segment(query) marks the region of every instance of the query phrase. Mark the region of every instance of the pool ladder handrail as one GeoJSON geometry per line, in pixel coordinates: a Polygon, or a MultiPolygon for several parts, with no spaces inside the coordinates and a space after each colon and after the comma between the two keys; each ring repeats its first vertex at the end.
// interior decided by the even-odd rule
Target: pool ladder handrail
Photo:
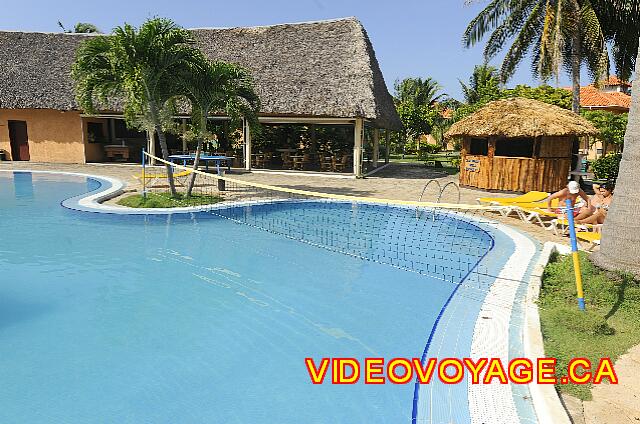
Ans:
{"type": "MultiPolygon", "coordinates": [[[[450,181],[443,186],[441,185],[439,181],[434,179],[430,179],[425,185],[422,191],[418,201],[421,202],[424,196],[424,194],[429,185],[433,182],[437,184],[439,193],[437,198],[436,203],[440,203],[443,194],[449,185],[453,185],[457,190],[457,200],[456,204],[459,204],[461,199],[461,194],[459,186],[455,181],[450,181]]],[[[420,207],[416,207],[416,218],[419,219],[420,217],[420,207]]],[[[435,221],[435,208],[432,208],[431,215],[432,221],[435,221]]]]}

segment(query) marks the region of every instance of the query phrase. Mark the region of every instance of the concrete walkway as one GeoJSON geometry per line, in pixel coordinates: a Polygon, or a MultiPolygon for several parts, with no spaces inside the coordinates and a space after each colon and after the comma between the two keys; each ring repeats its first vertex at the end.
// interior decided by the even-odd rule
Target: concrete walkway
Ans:
{"type": "Polygon", "coordinates": [[[640,377],[640,344],[631,349],[617,360],[614,367],[619,381],[618,385],[604,384],[593,386],[591,391],[593,398],[589,401],[583,401],[568,395],[561,396],[575,424],[640,424],[640,377]]]}

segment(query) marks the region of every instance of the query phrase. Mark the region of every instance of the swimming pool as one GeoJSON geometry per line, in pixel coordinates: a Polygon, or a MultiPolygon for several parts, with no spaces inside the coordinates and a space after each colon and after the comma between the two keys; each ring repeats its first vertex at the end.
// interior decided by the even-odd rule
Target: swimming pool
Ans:
{"type": "MultiPolygon", "coordinates": [[[[421,357],[430,343],[441,352],[469,352],[474,326],[490,277],[477,277],[475,284],[458,285],[467,275],[456,275],[452,281],[410,271],[384,261],[362,260],[367,255],[379,254],[382,243],[372,244],[357,256],[293,240],[212,214],[122,215],[80,212],[60,206],[62,200],[100,188],[96,179],[66,175],[0,171],[0,359],[0,423],[81,423],[104,422],[133,423],[390,423],[427,422],[471,422],[465,384],[452,388],[429,388],[430,404],[422,394],[417,403],[414,385],[311,385],[304,363],[304,357],[421,357]],[[464,318],[455,326],[447,314],[464,309],[464,318]],[[435,328],[436,319],[447,320],[435,328]]],[[[458,252],[456,261],[477,262],[481,250],[487,274],[500,270],[514,243],[499,232],[478,236],[477,226],[469,224],[476,244],[472,253],[458,252]]],[[[255,216],[286,214],[292,208],[313,214],[312,204],[297,203],[274,206],[259,205],[230,209],[229,217],[250,212],[255,216]]],[[[355,210],[348,204],[324,204],[338,219],[377,213],[374,207],[355,210]]],[[[398,228],[387,228],[378,220],[381,239],[398,228]]]]}

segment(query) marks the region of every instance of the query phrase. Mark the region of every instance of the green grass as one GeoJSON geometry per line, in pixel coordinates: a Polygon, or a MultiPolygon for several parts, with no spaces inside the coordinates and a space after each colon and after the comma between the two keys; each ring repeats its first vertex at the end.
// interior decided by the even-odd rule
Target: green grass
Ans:
{"type": "Polygon", "coordinates": [[[401,154],[396,154],[394,155],[390,155],[389,158],[390,162],[400,162],[419,163],[424,162],[423,160],[419,159],[417,155],[406,155],[403,159],[401,154]]]}
{"type": "Polygon", "coordinates": [[[146,198],[140,194],[136,194],[125,197],[121,199],[117,202],[118,205],[136,208],[167,208],[204,205],[217,203],[223,200],[221,197],[217,196],[192,194],[194,195],[187,197],[182,194],[178,194],[177,197],[173,197],[168,193],[147,193],[146,198]]]}
{"type": "MultiPolygon", "coordinates": [[[[580,260],[584,284],[584,295],[586,303],[586,312],[579,311],[577,306],[575,282],[571,256],[556,256],[545,269],[539,305],[542,330],[545,343],[545,355],[558,359],[557,376],[566,375],[566,369],[569,359],[576,357],[588,357],[596,366],[600,358],[609,357],[614,361],[631,347],[640,343],[640,282],[628,275],[606,272],[594,266],[588,259],[588,254],[580,252],[580,260]]],[[[558,384],[558,390],[585,400],[591,399],[590,385],[558,384]]]]}

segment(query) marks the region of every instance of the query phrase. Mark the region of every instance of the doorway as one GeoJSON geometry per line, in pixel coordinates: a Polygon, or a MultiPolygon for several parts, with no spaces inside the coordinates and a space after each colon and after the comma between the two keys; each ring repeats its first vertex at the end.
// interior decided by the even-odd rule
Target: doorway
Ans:
{"type": "Polygon", "coordinates": [[[28,139],[27,129],[27,125],[25,121],[8,121],[9,134],[11,150],[11,157],[13,161],[29,161],[30,159],[28,139]]]}

